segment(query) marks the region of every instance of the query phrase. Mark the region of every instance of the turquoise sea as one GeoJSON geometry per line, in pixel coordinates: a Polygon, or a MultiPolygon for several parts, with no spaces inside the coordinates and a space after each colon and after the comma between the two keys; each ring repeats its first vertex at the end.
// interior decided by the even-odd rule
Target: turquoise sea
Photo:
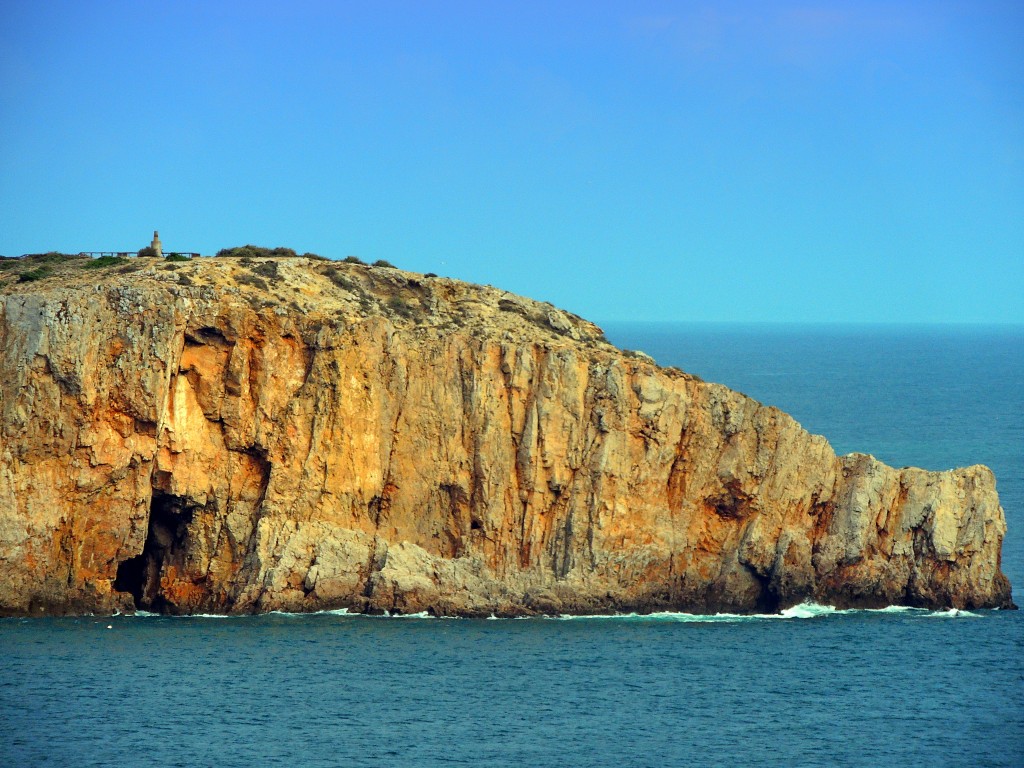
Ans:
{"type": "MultiPolygon", "coordinates": [[[[834,611],[824,606],[800,606],[779,616],[748,617],[671,614],[631,617],[478,620],[351,616],[335,613],[234,618],[146,616],[103,618],[0,620],[0,765],[25,766],[630,766],[1024,766],[1024,620],[1020,611],[834,611]]],[[[607,326],[611,340],[783,408],[842,452],[867,451],[888,463],[937,469],[982,462],[994,469],[1009,525],[1003,563],[1020,603],[1024,580],[1024,327],[959,327],[648,325],[607,326]]]]}

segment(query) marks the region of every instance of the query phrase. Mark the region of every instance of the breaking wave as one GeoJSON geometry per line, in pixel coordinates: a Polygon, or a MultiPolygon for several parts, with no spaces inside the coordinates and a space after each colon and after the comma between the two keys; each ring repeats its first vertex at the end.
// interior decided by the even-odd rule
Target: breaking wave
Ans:
{"type": "Polygon", "coordinates": [[[692,623],[730,623],[770,621],[800,619],[816,619],[834,616],[884,614],[898,614],[915,617],[928,618],[980,618],[981,614],[953,608],[944,610],[937,610],[904,606],[890,606],[878,609],[838,609],[832,606],[809,602],[796,605],[774,614],[738,614],[732,613],[698,614],[679,612],[659,612],[647,614],[573,615],[567,614],[549,618],[560,620],[605,620],[692,623]]]}
{"type": "MultiPolygon", "coordinates": [[[[656,612],[645,614],[638,613],[528,616],[500,617],[491,614],[486,620],[618,621],[660,623],[732,623],[825,618],[833,616],[895,614],[911,617],[948,619],[961,618],[981,618],[982,614],[955,608],[938,610],[895,605],[877,609],[839,609],[807,601],[774,614],[743,614],[731,613],[697,614],[681,612],[656,612]]],[[[172,616],[140,610],[117,618],[153,618],[209,619],[254,618],[260,615],[299,618],[322,616],[332,616],[365,619],[399,619],[428,620],[461,618],[454,616],[437,616],[427,612],[367,614],[353,612],[346,608],[309,612],[272,611],[265,614],[195,614],[180,616],[172,616]]]]}

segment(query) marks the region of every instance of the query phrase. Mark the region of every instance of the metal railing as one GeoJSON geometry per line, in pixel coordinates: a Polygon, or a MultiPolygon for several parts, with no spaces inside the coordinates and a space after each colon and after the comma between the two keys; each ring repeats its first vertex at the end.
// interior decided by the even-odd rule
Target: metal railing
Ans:
{"type": "MultiPolygon", "coordinates": [[[[79,251],[78,256],[87,256],[93,259],[97,259],[103,256],[113,256],[123,259],[130,259],[138,256],[138,251],[79,251]]],[[[167,251],[164,255],[165,257],[174,254],[181,256],[186,256],[191,259],[199,258],[199,254],[194,251],[167,251]]]]}

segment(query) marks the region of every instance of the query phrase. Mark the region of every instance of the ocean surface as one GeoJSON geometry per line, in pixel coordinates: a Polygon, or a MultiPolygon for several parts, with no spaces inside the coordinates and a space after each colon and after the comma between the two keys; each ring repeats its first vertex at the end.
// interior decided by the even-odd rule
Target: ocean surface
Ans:
{"type": "MultiPolygon", "coordinates": [[[[800,606],[777,616],[655,616],[487,620],[275,614],[243,618],[143,616],[0,620],[0,766],[617,766],[1024,766],[1024,619],[1021,611],[836,611],[824,606],[800,606]]],[[[1024,583],[1024,328],[663,325],[607,326],[612,341],[782,408],[841,452],[865,451],[895,466],[914,465],[934,469],[984,462],[995,471],[1009,526],[1003,562],[1019,603],[1024,583]]]]}

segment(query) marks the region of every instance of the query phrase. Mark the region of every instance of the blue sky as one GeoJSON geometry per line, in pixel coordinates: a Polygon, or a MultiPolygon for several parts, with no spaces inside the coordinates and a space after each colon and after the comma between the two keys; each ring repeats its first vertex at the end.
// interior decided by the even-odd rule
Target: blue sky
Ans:
{"type": "Polygon", "coordinates": [[[236,244],[283,245],[339,258],[351,254],[501,287],[563,306],[599,322],[629,320],[944,322],[1024,322],[1024,4],[1017,2],[359,2],[60,2],[5,0],[0,5],[0,254],[139,248],[157,227],[167,248],[208,252],[236,244]]]}

